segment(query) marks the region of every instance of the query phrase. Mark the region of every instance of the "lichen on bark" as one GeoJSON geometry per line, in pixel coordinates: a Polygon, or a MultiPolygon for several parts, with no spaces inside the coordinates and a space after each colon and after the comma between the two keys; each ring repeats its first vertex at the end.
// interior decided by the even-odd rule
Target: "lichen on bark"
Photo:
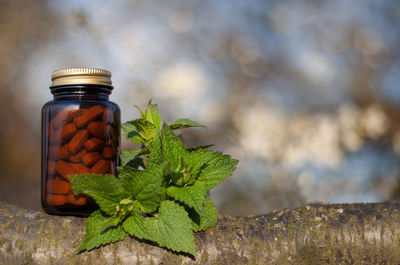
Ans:
{"type": "Polygon", "coordinates": [[[205,232],[196,233],[197,259],[171,252],[166,249],[140,242],[132,238],[87,252],[77,254],[75,250],[84,238],[85,222],[84,218],[52,216],[43,213],[25,209],[0,201],[0,264],[400,264],[400,214],[399,209],[400,203],[394,202],[363,204],[312,204],[295,209],[287,209],[276,211],[260,216],[238,217],[219,217],[218,226],[205,232]]]}

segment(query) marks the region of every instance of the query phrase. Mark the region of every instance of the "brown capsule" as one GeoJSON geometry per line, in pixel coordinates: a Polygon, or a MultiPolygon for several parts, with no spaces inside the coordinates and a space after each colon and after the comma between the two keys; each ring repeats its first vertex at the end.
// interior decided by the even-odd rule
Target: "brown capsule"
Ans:
{"type": "Polygon", "coordinates": [[[87,127],[87,130],[93,135],[99,138],[104,139],[105,137],[105,133],[106,127],[105,123],[98,121],[94,121],[90,123],[89,123],[87,127]]]}
{"type": "Polygon", "coordinates": [[[103,109],[101,106],[97,105],[85,110],[84,110],[82,114],[74,119],[74,123],[78,129],[83,127],[92,121],[96,119],[103,113],[103,109]]]}
{"type": "Polygon", "coordinates": [[[113,122],[115,120],[113,115],[113,111],[112,111],[109,109],[105,109],[103,115],[102,120],[104,120],[102,121],[106,123],[109,122],[113,122]]]}
{"type": "Polygon", "coordinates": [[[70,164],[79,174],[83,174],[88,173],[90,172],[89,168],[81,164],[70,163],[70,164]]]}
{"type": "Polygon", "coordinates": [[[70,183],[67,182],[63,180],[58,177],[57,177],[53,179],[49,179],[46,184],[47,190],[49,192],[56,194],[67,194],[70,190],[71,188],[70,183]]]}
{"type": "Polygon", "coordinates": [[[55,162],[48,160],[47,163],[47,171],[50,176],[51,174],[51,176],[56,174],[56,169],[55,171],[56,166],[56,162],[55,162]]]}
{"type": "Polygon", "coordinates": [[[104,158],[111,159],[114,157],[114,147],[109,145],[108,145],[103,148],[102,155],[104,158]]]}
{"type": "Polygon", "coordinates": [[[74,175],[79,173],[68,163],[62,160],[58,160],[56,164],[56,168],[55,168],[57,172],[58,173],[64,178],[69,181],[70,180],[68,176],[69,175],[74,175]]]}
{"type": "Polygon", "coordinates": [[[87,150],[85,149],[81,149],[81,151],[80,151],[76,154],[75,155],[71,155],[69,156],[69,160],[74,163],[79,163],[81,159],[81,157],[87,153],[87,150]]]}
{"type": "Polygon", "coordinates": [[[86,130],[79,130],[70,141],[68,144],[68,149],[70,153],[75,154],[82,149],[85,142],[88,138],[89,136],[89,132],[86,130]]]}
{"type": "Polygon", "coordinates": [[[78,205],[82,205],[86,204],[87,200],[86,198],[81,195],[77,195],[77,196],[71,193],[67,195],[67,202],[71,204],[78,205]]]}
{"type": "Polygon", "coordinates": [[[51,121],[51,125],[54,130],[58,130],[60,128],[65,124],[71,122],[74,118],[78,116],[80,112],[80,110],[78,106],[70,106],[60,111],[51,121]]]}
{"type": "Polygon", "coordinates": [[[94,164],[99,160],[100,160],[101,156],[99,152],[90,152],[86,154],[81,158],[81,160],[85,166],[92,166],[94,164]]]}
{"type": "Polygon", "coordinates": [[[51,145],[59,145],[63,144],[76,134],[77,130],[77,129],[73,123],[68,123],[70,124],[65,125],[59,129],[58,130],[54,130],[50,129],[49,132],[49,141],[51,145]]]}
{"type": "Polygon", "coordinates": [[[67,147],[63,146],[50,146],[49,149],[49,158],[54,161],[59,160],[65,159],[69,157],[69,152],[67,147]]]}
{"type": "Polygon", "coordinates": [[[110,167],[110,160],[99,160],[95,165],[94,164],[90,170],[90,173],[99,174],[105,174],[109,171],[110,167]]]}
{"type": "Polygon", "coordinates": [[[46,197],[46,202],[48,205],[55,206],[59,206],[65,204],[66,204],[67,200],[65,195],[53,194],[47,194],[46,197]]]}
{"type": "Polygon", "coordinates": [[[93,137],[86,141],[84,145],[86,149],[90,152],[97,151],[103,148],[105,144],[105,142],[99,138],[93,137]]]}

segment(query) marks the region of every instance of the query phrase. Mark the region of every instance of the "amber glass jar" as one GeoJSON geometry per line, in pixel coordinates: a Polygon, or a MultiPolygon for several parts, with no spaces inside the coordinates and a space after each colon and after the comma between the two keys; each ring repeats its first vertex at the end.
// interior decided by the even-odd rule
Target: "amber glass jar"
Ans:
{"type": "Polygon", "coordinates": [[[111,84],[111,73],[105,70],[89,68],[69,68],[57,70],[52,73],[52,84],[49,89],[54,96],[53,100],[45,104],[42,109],[42,178],[41,201],[44,211],[50,214],[87,216],[98,207],[91,198],[83,194],[76,195],[72,193],[68,175],[90,173],[117,175],[116,168],[119,162],[120,124],[120,108],[108,99],[113,88],[111,84]]]}

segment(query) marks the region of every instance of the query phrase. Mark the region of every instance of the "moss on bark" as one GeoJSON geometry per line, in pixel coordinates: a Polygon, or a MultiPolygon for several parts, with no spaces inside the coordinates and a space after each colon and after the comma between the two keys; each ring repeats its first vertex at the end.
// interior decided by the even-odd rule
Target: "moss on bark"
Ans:
{"type": "Polygon", "coordinates": [[[0,202],[0,264],[400,264],[400,239],[400,203],[394,202],[367,204],[313,204],[292,210],[286,209],[272,212],[261,216],[239,217],[220,217],[216,228],[196,234],[196,241],[198,248],[198,254],[195,260],[158,247],[143,243],[131,238],[127,238],[121,242],[77,255],[75,250],[84,238],[85,218],[52,216],[0,202]]]}

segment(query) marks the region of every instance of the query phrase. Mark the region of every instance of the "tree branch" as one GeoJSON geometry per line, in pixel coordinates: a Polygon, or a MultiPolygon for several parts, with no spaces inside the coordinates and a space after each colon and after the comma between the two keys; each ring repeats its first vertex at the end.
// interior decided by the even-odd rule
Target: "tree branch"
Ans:
{"type": "Polygon", "coordinates": [[[128,238],[120,242],[87,252],[77,254],[75,250],[84,238],[85,222],[84,218],[52,216],[0,202],[0,264],[137,264],[338,264],[398,264],[400,260],[400,203],[346,204],[314,204],[292,210],[288,209],[276,211],[262,216],[238,217],[220,217],[218,226],[205,232],[197,233],[196,238],[198,253],[195,260],[187,256],[178,255],[167,250],[128,238]]]}

